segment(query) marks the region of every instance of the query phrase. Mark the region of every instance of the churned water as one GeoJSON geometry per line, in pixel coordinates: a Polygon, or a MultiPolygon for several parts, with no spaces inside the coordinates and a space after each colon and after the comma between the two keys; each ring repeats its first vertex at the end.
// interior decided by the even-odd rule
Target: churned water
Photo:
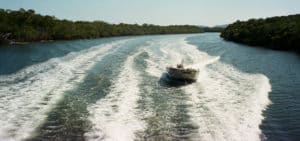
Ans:
{"type": "Polygon", "coordinates": [[[300,76],[296,74],[300,69],[299,56],[291,53],[259,49],[224,41],[215,33],[205,34],[169,35],[111,38],[92,40],[62,41],[49,43],[37,43],[20,46],[0,48],[1,61],[0,76],[0,140],[28,140],[32,141],[45,140],[166,140],[239,141],[244,140],[254,141],[259,140],[286,140],[291,141],[299,139],[300,127],[300,99],[299,93],[300,76]],[[189,85],[175,84],[166,77],[165,66],[178,64],[183,59],[186,66],[198,68],[200,72],[198,81],[189,85]]]}

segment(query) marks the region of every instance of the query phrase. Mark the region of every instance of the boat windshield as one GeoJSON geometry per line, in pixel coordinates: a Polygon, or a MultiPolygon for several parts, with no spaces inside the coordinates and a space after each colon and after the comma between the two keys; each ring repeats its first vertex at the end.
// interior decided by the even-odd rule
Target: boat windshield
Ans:
{"type": "Polygon", "coordinates": [[[183,68],[183,65],[181,64],[177,64],[177,68],[183,68]]]}

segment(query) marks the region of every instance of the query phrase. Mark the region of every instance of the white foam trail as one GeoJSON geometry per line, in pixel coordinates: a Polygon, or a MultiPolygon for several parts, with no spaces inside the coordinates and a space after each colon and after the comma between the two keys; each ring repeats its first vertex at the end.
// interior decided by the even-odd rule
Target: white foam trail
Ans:
{"type": "Polygon", "coordinates": [[[93,125],[91,131],[85,134],[87,140],[103,140],[124,141],[130,141],[134,140],[136,132],[144,129],[144,123],[137,118],[138,114],[136,110],[137,106],[137,99],[138,101],[140,91],[138,86],[139,84],[139,72],[134,69],[134,57],[140,53],[140,51],[134,55],[128,57],[123,67],[121,72],[117,78],[112,82],[111,90],[109,94],[104,98],[100,100],[92,106],[88,108],[91,115],[90,120],[93,125]]]}
{"type": "Polygon", "coordinates": [[[260,74],[249,74],[238,71],[234,67],[220,63],[216,63],[205,69],[207,76],[202,78],[196,83],[183,88],[187,94],[191,96],[191,103],[193,107],[190,112],[194,122],[199,124],[199,131],[200,139],[206,141],[216,140],[221,141],[241,141],[239,140],[248,141],[260,141],[261,130],[259,129],[259,125],[263,119],[262,112],[269,103],[268,94],[271,90],[268,78],[260,74]]]}
{"type": "Polygon", "coordinates": [[[151,76],[160,77],[165,70],[164,67],[170,64],[174,65],[178,63],[183,59],[188,67],[200,68],[200,74],[197,82],[182,88],[189,97],[190,95],[190,101],[187,101],[193,106],[188,110],[190,110],[189,114],[193,123],[197,124],[199,128],[199,136],[195,137],[194,140],[213,141],[253,141],[260,140],[261,131],[259,127],[263,119],[262,112],[270,102],[268,98],[268,94],[271,90],[271,86],[267,77],[261,74],[250,74],[242,72],[232,66],[219,62],[219,57],[214,57],[198,50],[195,46],[187,44],[183,39],[173,39],[172,41],[164,40],[160,41],[160,54],[153,51],[153,48],[148,48],[147,51],[150,55],[148,62],[147,71],[151,76]]]}
{"type": "Polygon", "coordinates": [[[158,77],[160,77],[163,71],[165,71],[166,66],[170,66],[171,65],[173,66],[181,62],[181,60],[184,60],[184,63],[185,67],[201,68],[210,63],[215,62],[219,60],[219,56],[209,56],[207,53],[198,51],[198,49],[194,46],[186,43],[185,39],[184,38],[180,38],[178,39],[168,40],[164,40],[160,41],[157,45],[152,45],[152,48],[145,48],[145,49],[149,54],[150,58],[147,61],[147,66],[146,72],[153,76],[158,77]],[[160,47],[160,52],[158,53],[153,51],[152,49],[157,47],[158,46],[160,47]]]}
{"type": "Polygon", "coordinates": [[[31,136],[33,131],[41,124],[50,110],[63,96],[64,91],[72,89],[78,83],[82,81],[85,75],[84,72],[92,67],[96,61],[100,61],[102,57],[108,54],[113,47],[126,41],[120,41],[97,46],[75,53],[71,53],[61,58],[53,58],[46,62],[31,66],[28,67],[14,74],[0,76],[0,130],[0,140],[10,141],[17,140],[22,140],[31,136]]]}

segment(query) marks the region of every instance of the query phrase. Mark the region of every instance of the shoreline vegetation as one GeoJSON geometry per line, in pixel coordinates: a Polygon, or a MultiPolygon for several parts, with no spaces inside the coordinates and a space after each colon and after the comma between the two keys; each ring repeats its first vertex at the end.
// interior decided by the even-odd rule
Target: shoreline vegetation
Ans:
{"type": "Polygon", "coordinates": [[[295,15],[284,16],[276,17],[272,17],[264,19],[251,19],[247,21],[237,21],[229,25],[222,31],[220,36],[226,40],[240,43],[258,47],[268,48],[276,50],[283,50],[292,51],[300,53],[300,13],[295,15]]]}
{"type": "Polygon", "coordinates": [[[27,10],[21,8],[21,9],[16,11],[12,10],[8,10],[0,9],[0,44],[25,44],[31,42],[46,42],[56,40],[88,39],[107,37],[141,35],[169,34],[201,33],[204,32],[220,32],[223,28],[211,27],[203,27],[192,25],[176,25],[162,26],[150,24],[144,24],[140,25],[136,24],[127,24],[123,23],[117,24],[111,24],[106,22],[100,21],[94,21],[90,22],[86,21],[80,21],[60,20],[53,16],[45,16],[35,13],[35,11],[31,9],[27,10]]]}

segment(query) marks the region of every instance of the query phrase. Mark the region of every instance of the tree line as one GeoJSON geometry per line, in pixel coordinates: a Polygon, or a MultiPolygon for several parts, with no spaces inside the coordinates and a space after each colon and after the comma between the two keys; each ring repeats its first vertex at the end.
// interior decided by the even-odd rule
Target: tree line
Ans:
{"type": "Polygon", "coordinates": [[[243,43],[250,45],[259,46],[273,49],[282,50],[289,50],[296,51],[300,54],[300,13],[295,15],[272,17],[264,19],[251,19],[247,21],[241,22],[242,21],[237,21],[230,25],[222,31],[221,36],[222,37],[227,40],[236,42],[243,43]]]}
{"type": "Polygon", "coordinates": [[[203,31],[206,32],[221,32],[226,28],[220,27],[202,27],[203,31]]]}
{"type": "Polygon", "coordinates": [[[60,40],[79,39],[96,38],[116,36],[137,35],[160,34],[169,34],[192,33],[199,33],[203,32],[203,29],[197,26],[187,25],[179,25],[161,26],[150,24],[144,24],[140,25],[136,24],[127,24],[123,23],[117,24],[111,24],[106,22],[100,21],[86,22],[88,21],[80,21],[60,20],[53,16],[45,16],[35,13],[35,11],[31,9],[27,10],[23,9],[17,10],[8,10],[0,9],[0,41],[1,43],[14,41],[19,42],[35,41],[48,40],[60,40]]]}

